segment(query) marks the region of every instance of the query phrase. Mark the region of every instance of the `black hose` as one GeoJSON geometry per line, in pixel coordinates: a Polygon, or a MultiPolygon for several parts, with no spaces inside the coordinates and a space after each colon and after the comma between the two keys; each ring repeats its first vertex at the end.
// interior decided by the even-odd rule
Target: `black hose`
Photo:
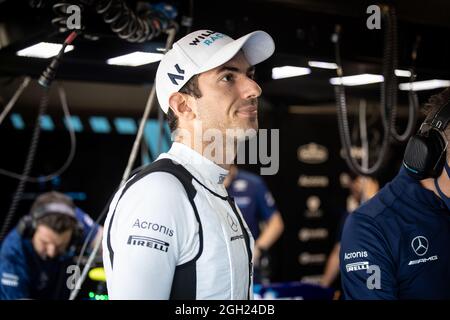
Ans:
{"type": "Polygon", "coordinates": [[[47,109],[49,102],[49,92],[48,88],[45,88],[42,96],[40,101],[38,113],[35,123],[32,136],[30,146],[27,155],[21,179],[20,180],[11,202],[11,204],[4,221],[0,233],[0,242],[5,238],[6,234],[9,230],[11,223],[17,209],[19,202],[22,198],[25,187],[26,181],[26,177],[28,177],[31,171],[35,156],[40,136],[41,128],[40,122],[41,118],[45,113],[47,109]]]}
{"type": "MultiPolygon", "coordinates": [[[[386,102],[387,114],[391,114],[391,118],[392,123],[391,128],[391,135],[397,142],[405,142],[412,135],[416,123],[418,110],[417,95],[413,90],[410,90],[408,94],[408,121],[404,133],[400,134],[396,131],[397,109],[397,78],[395,75],[395,71],[398,66],[398,33],[396,13],[394,8],[390,8],[386,13],[386,22],[387,26],[386,30],[389,34],[385,43],[386,54],[384,54],[384,60],[383,67],[387,66],[384,71],[383,74],[386,85],[387,83],[386,102]]],[[[411,83],[415,76],[414,71],[411,71],[411,83]]],[[[417,51],[418,42],[417,41],[413,50],[417,51]]],[[[415,61],[416,54],[413,54],[413,65],[415,61]]]]}
{"type": "Polygon", "coordinates": [[[152,10],[148,8],[138,13],[131,10],[123,0],[99,0],[96,5],[95,9],[98,14],[102,15],[104,22],[110,25],[111,30],[121,38],[130,42],[137,42],[139,43],[152,40],[166,30],[174,27],[173,21],[163,13],[157,10],[152,10]]]}
{"type": "Polygon", "coordinates": [[[2,241],[8,231],[19,203],[23,195],[24,188],[30,174],[34,160],[40,136],[41,128],[41,118],[45,113],[48,107],[49,101],[49,90],[53,81],[55,78],[56,72],[65,50],[66,46],[71,43],[77,37],[77,32],[72,32],[65,40],[57,56],[53,58],[49,66],[43,72],[38,81],[43,88],[43,93],[40,101],[38,113],[36,120],[30,145],[27,155],[22,175],[20,177],[18,186],[14,195],[9,209],[0,232],[0,241],[2,241]]]}
{"type": "Polygon", "coordinates": [[[383,163],[389,144],[389,132],[385,129],[381,148],[379,152],[379,156],[376,162],[372,167],[364,168],[351,156],[351,142],[347,110],[345,98],[345,90],[342,84],[335,87],[335,93],[337,101],[337,110],[339,134],[344,151],[344,159],[348,166],[355,174],[362,175],[374,175],[379,171],[383,163]]]}
{"type": "MultiPolygon", "coordinates": [[[[52,19],[52,24],[56,26],[60,32],[68,32],[67,21],[70,16],[67,12],[68,7],[75,4],[79,7],[81,12],[86,11],[87,7],[91,7],[94,11],[102,16],[104,22],[109,25],[111,30],[120,38],[133,43],[141,43],[146,41],[150,41],[167,30],[173,28],[178,28],[173,19],[172,11],[163,9],[155,9],[145,3],[142,10],[137,11],[130,9],[125,0],[70,0],[66,1],[62,0],[54,4],[53,7],[56,17],[52,19]]],[[[80,29],[85,29],[81,25],[80,29]]]]}
{"type": "MultiPolygon", "coordinates": [[[[382,115],[382,121],[384,129],[384,133],[379,155],[374,165],[368,168],[364,168],[351,156],[351,142],[344,86],[342,82],[335,86],[335,91],[339,132],[341,143],[344,149],[345,160],[350,169],[355,173],[359,175],[374,175],[379,171],[383,163],[389,147],[391,137],[400,142],[406,141],[411,135],[414,129],[417,118],[418,106],[418,101],[416,93],[410,89],[409,96],[409,112],[407,128],[403,134],[398,134],[395,128],[397,113],[397,80],[395,74],[398,62],[397,41],[397,29],[395,12],[392,8],[384,7],[384,20],[386,25],[384,38],[383,61],[383,74],[384,80],[381,86],[381,103],[380,107],[382,115]]],[[[340,54],[340,26],[337,26],[333,39],[335,47],[336,62],[338,66],[337,73],[338,77],[343,77],[343,69],[340,54]]],[[[413,53],[413,63],[415,59],[418,43],[416,42],[413,53]]],[[[413,69],[410,82],[415,76],[413,69]]]]}
{"type": "MultiPolygon", "coordinates": [[[[385,128],[381,148],[379,152],[379,156],[376,162],[372,167],[364,168],[355,160],[351,154],[351,142],[347,108],[345,97],[345,89],[343,83],[341,82],[335,86],[335,93],[337,105],[338,128],[342,146],[344,150],[344,159],[349,167],[355,174],[362,175],[374,175],[379,171],[382,165],[389,146],[389,138],[390,128],[385,128]]],[[[343,69],[340,54],[340,26],[337,26],[333,39],[335,47],[336,62],[338,66],[337,73],[339,78],[343,76],[343,69]]],[[[388,127],[390,122],[387,121],[388,127]]]]}

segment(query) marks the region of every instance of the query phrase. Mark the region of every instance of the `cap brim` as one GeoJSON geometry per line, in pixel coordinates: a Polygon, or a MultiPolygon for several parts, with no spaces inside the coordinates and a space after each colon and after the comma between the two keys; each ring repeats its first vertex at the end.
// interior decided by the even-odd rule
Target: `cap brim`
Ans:
{"type": "Polygon", "coordinates": [[[242,49],[246,58],[250,65],[255,65],[269,58],[274,53],[275,47],[274,41],[270,35],[263,31],[254,31],[224,46],[219,52],[212,56],[198,72],[201,73],[215,68],[225,63],[230,60],[242,49]]]}

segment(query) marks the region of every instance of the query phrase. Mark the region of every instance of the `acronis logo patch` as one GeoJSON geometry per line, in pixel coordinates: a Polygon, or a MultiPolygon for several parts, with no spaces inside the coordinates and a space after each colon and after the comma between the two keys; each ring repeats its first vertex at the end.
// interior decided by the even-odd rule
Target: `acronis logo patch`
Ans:
{"type": "Polygon", "coordinates": [[[224,37],[224,35],[220,33],[213,31],[208,30],[202,33],[193,39],[189,44],[190,45],[196,46],[198,44],[202,44],[207,46],[212,45],[215,41],[224,37]]]}

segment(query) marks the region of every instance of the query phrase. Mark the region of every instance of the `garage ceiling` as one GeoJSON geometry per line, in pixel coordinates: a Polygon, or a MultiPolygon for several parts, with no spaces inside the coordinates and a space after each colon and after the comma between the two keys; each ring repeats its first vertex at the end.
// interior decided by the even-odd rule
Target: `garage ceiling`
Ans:
{"type": "MultiPolygon", "coordinates": [[[[216,30],[236,37],[257,29],[265,30],[272,35],[276,43],[276,54],[257,68],[258,80],[262,85],[266,98],[285,104],[329,105],[334,99],[333,87],[329,83],[329,78],[335,76],[335,70],[315,69],[307,76],[276,80],[271,80],[271,67],[285,65],[307,66],[308,59],[334,62],[334,49],[330,39],[336,24],[342,25],[342,53],[345,74],[350,75],[364,72],[380,74],[383,48],[383,30],[368,30],[365,25],[367,17],[366,8],[372,2],[355,0],[339,1],[280,1],[259,0],[223,1],[194,0],[190,1],[165,1],[178,8],[178,21],[187,16],[193,16],[192,30],[206,28],[216,30]]],[[[117,38],[95,12],[90,12],[86,17],[87,24],[86,33],[91,35],[90,39],[80,37],[75,40],[75,50],[66,54],[56,77],[67,89],[73,107],[85,109],[93,105],[102,110],[124,108],[137,111],[142,109],[154,78],[157,63],[136,67],[111,66],[105,63],[106,59],[119,55],[139,50],[152,51],[164,46],[165,36],[161,36],[148,43],[133,44],[117,38]],[[92,35],[99,39],[92,41],[92,35]]],[[[49,59],[24,58],[16,55],[16,51],[41,41],[62,42],[66,34],[59,34],[50,21],[55,16],[50,6],[58,1],[41,1],[45,6],[39,9],[32,8],[29,1],[0,0],[0,95],[4,102],[8,100],[20,82],[20,77],[27,75],[37,78],[49,63],[49,59]]],[[[399,68],[410,68],[412,47],[417,36],[422,38],[417,61],[418,80],[433,79],[450,79],[450,32],[450,1],[427,0],[427,6],[414,2],[402,0],[387,2],[394,5],[398,14],[399,68]]],[[[380,85],[370,85],[348,90],[349,94],[378,100],[380,85]]],[[[35,103],[39,90],[37,86],[25,92],[21,103],[26,105],[35,103]]],[[[186,34],[186,27],[181,27],[177,39],[186,34]]],[[[139,1],[125,1],[133,9],[139,1]]],[[[406,102],[406,94],[399,94],[401,104],[406,102]]],[[[431,92],[423,92],[419,97],[427,97],[431,92]]]]}

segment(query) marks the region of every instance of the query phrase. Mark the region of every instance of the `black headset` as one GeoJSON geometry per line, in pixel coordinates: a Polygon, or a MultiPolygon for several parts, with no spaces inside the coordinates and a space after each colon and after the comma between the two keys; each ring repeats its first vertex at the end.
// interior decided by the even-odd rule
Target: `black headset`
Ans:
{"type": "Polygon", "coordinates": [[[22,218],[17,225],[17,229],[20,235],[25,238],[32,238],[36,230],[39,220],[45,216],[53,214],[58,214],[68,216],[74,219],[77,223],[76,227],[73,231],[70,243],[68,248],[76,246],[81,242],[83,234],[84,228],[81,222],[77,218],[75,208],[70,207],[69,205],[63,204],[59,202],[52,202],[39,206],[30,213],[22,218]],[[56,210],[51,206],[55,204],[62,205],[65,207],[64,210],[56,210]]]}
{"type": "Polygon", "coordinates": [[[419,180],[438,177],[441,173],[446,160],[446,153],[448,142],[444,132],[450,120],[450,100],[439,109],[431,120],[425,120],[422,124],[417,134],[410,138],[405,151],[403,162],[403,166],[412,177],[419,180]]]}

